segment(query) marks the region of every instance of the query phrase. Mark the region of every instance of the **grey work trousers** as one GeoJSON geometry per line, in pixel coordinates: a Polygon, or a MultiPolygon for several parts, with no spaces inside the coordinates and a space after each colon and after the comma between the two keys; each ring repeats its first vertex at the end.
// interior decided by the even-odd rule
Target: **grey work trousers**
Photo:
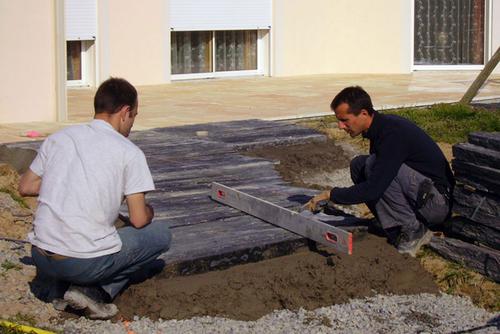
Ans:
{"type": "MultiPolygon", "coordinates": [[[[403,230],[412,232],[418,230],[421,223],[433,225],[442,223],[447,218],[449,210],[449,204],[447,199],[432,185],[429,198],[421,208],[417,208],[417,197],[420,185],[426,180],[430,182],[430,179],[403,163],[400,168],[397,175],[390,184],[380,199],[374,202],[366,203],[381,225],[384,230],[399,227],[403,230]],[[419,221],[418,217],[423,217],[425,221],[419,221]]],[[[371,171],[377,156],[373,155],[363,155],[355,157],[351,162],[350,169],[352,181],[356,184],[363,182],[371,176],[371,171]]]]}
{"type": "Polygon", "coordinates": [[[44,251],[32,246],[32,257],[37,269],[47,276],[57,280],[79,285],[100,286],[113,299],[127,284],[131,275],[145,265],[153,261],[161,254],[169,249],[171,238],[168,224],[153,222],[139,229],[132,226],[126,226],[117,230],[123,246],[119,252],[94,258],[78,258],[66,257],[44,251]]]}

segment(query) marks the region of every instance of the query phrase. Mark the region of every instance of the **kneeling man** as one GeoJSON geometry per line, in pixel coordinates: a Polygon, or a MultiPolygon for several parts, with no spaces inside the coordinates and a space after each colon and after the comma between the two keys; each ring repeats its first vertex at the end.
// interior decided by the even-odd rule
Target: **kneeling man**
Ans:
{"type": "Polygon", "coordinates": [[[88,124],[68,127],[48,137],[43,143],[29,169],[20,179],[19,190],[22,195],[39,195],[33,230],[28,237],[32,245],[32,257],[38,270],[53,279],[71,284],[64,295],[64,303],[83,311],[92,319],[109,319],[119,311],[111,302],[129,280],[129,276],[146,264],[154,260],[169,248],[171,236],[167,225],[153,222],[154,210],[145,200],[145,193],[154,190],[154,183],[143,152],[127,138],[138,112],[137,90],[125,79],[111,78],[101,84],[96,93],[94,101],[95,116],[93,121],[88,124]],[[125,198],[128,208],[130,225],[117,230],[113,224],[118,217],[121,204],[125,198]]]}
{"type": "Polygon", "coordinates": [[[419,127],[407,119],[393,115],[383,115],[374,110],[370,97],[360,86],[344,88],[332,101],[331,108],[337,118],[339,128],[345,130],[352,138],[360,135],[370,140],[370,154],[356,157],[351,161],[350,170],[354,185],[346,188],[334,188],[330,191],[326,191],[314,197],[308,204],[310,210],[315,210],[318,202],[328,200],[340,204],[353,204],[366,203],[388,236],[390,242],[394,243],[400,253],[407,253],[414,257],[422,245],[428,244],[433,234],[426,227],[444,222],[451,212],[451,196],[455,182],[448,162],[435,142],[419,127]]]}

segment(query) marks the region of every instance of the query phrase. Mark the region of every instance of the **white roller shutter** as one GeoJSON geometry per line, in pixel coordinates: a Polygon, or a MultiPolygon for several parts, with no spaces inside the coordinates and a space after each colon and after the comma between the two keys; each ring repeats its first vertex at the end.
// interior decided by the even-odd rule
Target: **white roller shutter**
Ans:
{"type": "Polygon", "coordinates": [[[65,0],[65,22],[66,40],[90,40],[95,39],[96,33],[97,19],[96,0],[65,0]]]}
{"type": "Polygon", "coordinates": [[[170,0],[169,4],[170,28],[175,31],[228,30],[236,30],[243,29],[247,30],[262,29],[269,29],[271,25],[271,0],[170,0]]]}

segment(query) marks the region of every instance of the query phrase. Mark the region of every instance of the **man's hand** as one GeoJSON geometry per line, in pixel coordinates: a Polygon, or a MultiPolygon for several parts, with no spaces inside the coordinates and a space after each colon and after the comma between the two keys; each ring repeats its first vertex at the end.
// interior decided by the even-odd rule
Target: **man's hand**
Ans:
{"type": "Polygon", "coordinates": [[[330,198],[330,190],[326,190],[328,191],[324,191],[318,195],[317,195],[314,197],[307,203],[305,205],[306,208],[313,212],[317,211],[317,207],[319,202],[324,201],[328,201],[330,198]]]}
{"type": "Polygon", "coordinates": [[[154,216],[154,210],[152,206],[148,203],[145,204],[147,210],[149,211],[149,216],[150,214],[151,220],[154,216]]]}

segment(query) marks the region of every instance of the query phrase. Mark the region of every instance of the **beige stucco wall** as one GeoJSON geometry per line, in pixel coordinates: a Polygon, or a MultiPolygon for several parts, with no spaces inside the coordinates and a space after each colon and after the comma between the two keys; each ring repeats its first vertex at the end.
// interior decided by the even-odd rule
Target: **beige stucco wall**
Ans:
{"type": "Polygon", "coordinates": [[[355,1],[349,0],[273,0],[273,33],[272,38],[273,74],[278,76],[327,73],[406,73],[410,71],[411,16],[410,1],[392,0],[359,0],[355,1]]]}
{"type": "Polygon", "coordinates": [[[134,0],[99,0],[98,4],[97,69],[97,83],[101,82],[110,76],[116,76],[125,78],[135,85],[149,85],[166,83],[170,81],[170,34],[168,28],[168,0],[149,0],[145,2],[134,0]]]}
{"type": "Polygon", "coordinates": [[[0,43],[1,47],[0,58],[0,123],[6,123],[32,121],[56,121],[56,91],[55,28],[55,0],[0,0],[0,43]]]}

